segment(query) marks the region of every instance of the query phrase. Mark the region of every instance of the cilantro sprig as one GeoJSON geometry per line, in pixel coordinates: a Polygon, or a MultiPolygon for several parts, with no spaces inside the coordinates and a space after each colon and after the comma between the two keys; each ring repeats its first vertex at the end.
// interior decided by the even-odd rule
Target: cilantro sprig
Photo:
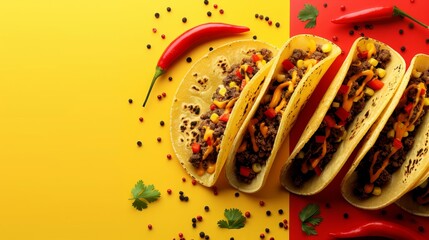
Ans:
{"type": "Polygon", "coordinates": [[[319,13],[319,12],[316,7],[310,4],[304,4],[304,8],[301,10],[300,11],[297,18],[303,22],[308,21],[305,26],[305,28],[314,28],[316,25],[316,20],[319,13]]]}
{"type": "Polygon", "coordinates": [[[316,204],[309,204],[304,208],[303,208],[299,214],[299,217],[301,221],[301,225],[302,231],[308,235],[317,235],[317,231],[315,230],[315,226],[319,225],[322,221],[324,219],[319,216],[316,216],[320,214],[320,209],[318,205],[316,204]]]}
{"type": "Polygon", "coordinates": [[[232,209],[225,209],[224,214],[224,216],[228,219],[226,220],[219,220],[217,223],[220,228],[237,229],[244,227],[245,225],[246,218],[245,218],[240,210],[235,208],[230,208],[232,209]]]}
{"type": "Polygon", "coordinates": [[[154,185],[150,185],[146,186],[143,182],[142,180],[139,180],[131,191],[133,198],[128,199],[131,200],[135,200],[132,204],[133,207],[140,211],[142,211],[142,209],[146,209],[148,205],[148,203],[151,203],[155,201],[160,197],[160,193],[159,191],[155,189],[154,185]]]}

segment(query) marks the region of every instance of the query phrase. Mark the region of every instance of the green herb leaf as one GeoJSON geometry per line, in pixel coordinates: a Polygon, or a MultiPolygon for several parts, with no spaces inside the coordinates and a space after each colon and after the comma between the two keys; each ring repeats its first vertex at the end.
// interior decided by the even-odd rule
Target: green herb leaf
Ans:
{"type": "Polygon", "coordinates": [[[144,209],[147,208],[149,202],[150,203],[156,201],[160,196],[160,192],[154,188],[154,185],[150,185],[146,186],[143,182],[142,180],[139,180],[131,191],[133,198],[129,199],[130,200],[134,200],[133,204],[131,205],[141,212],[143,208],[144,209]]]}
{"type": "Polygon", "coordinates": [[[305,24],[305,28],[314,28],[316,25],[316,20],[319,13],[319,12],[316,7],[310,4],[304,4],[304,8],[301,10],[300,11],[297,18],[303,22],[308,21],[306,25],[305,24]]]}
{"type": "Polygon", "coordinates": [[[302,227],[302,231],[308,235],[317,235],[317,231],[315,230],[315,226],[319,225],[322,221],[324,219],[318,216],[316,216],[320,214],[320,209],[318,205],[316,204],[309,204],[299,212],[299,217],[302,223],[301,225],[302,227]]]}
{"type": "Polygon", "coordinates": [[[231,209],[225,209],[224,214],[225,218],[226,216],[227,221],[223,220],[219,220],[217,223],[220,228],[237,229],[244,227],[245,225],[246,218],[243,216],[242,212],[238,209],[233,208],[231,209]]]}

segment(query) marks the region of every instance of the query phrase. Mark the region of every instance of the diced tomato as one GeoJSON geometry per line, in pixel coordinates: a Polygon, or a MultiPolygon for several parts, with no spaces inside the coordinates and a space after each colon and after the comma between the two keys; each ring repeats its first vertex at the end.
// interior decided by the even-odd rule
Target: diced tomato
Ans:
{"type": "Polygon", "coordinates": [[[288,59],[284,59],[286,60],[283,60],[282,65],[285,70],[288,71],[293,68],[294,68],[295,65],[288,59]]]}
{"type": "Polygon", "coordinates": [[[244,78],[242,74],[241,75],[241,70],[239,69],[237,69],[235,75],[236,73],[236,75],[239,79],[243,79],[244,78]]]}
{"type": "Polygon", "coordinates": [[[229,120],[230,113],[228,112],[229,113],[224,113],[219,117],[219,121],[226,122],[229,120]]]}
{"type": "Polygon", "coordinates": [[[315,137],[315,141],[318,143],[324,143],[326,139],[326,137],[324,136],[316,135],[315,137]]]}
{"type": "Polygon", "coordinates": [[[318,165],[314,168],[314,170],[318,177],[319,176],[320,176],[322,171],[321,167],[318,165]]]}
{"type": "Polygon", "coordinates": [[[358,58],[363,59],[367,59],[368,55],[368,51],[361,51],[363,52],[359,51],[358,56],[357,54],[358,58]]]}
{"type": "Polygon", "coordinates": [[[213,142],[211,137],[208,137],[206,141],[209,146],[210,146],[214,143],[213,142]]]}
{"type": "Polygon", "coordinates": [[[210,106],[210,110],[212,110],[212,111],[216,109],[217,108],[215,104],[212,103],[210,106]]]}
{"type": "Polygon", "coordinates": [[[422,96],[426,95],[426,88],[422,88],[420,92],[421,97],[422,96]]]}
{"type": "Polygon", "coordinates": [[[401,149],[403,146],[401,140],[397,139],[399,138],[394,138],[393,143],[393,147],[396,149],[401,149]]]}
{"type": "Polygon", "coordinates": [[[251,168],[243,166],[240,166],[239,172],[240,174],[241,175],[245,177],[248,177],[249,176],[251,172],[251,168]]]}
{"type": "Polygon", "coordinates": [[[339,117],[342,121],[346,121],[350,114],[348,111],[346,111],[343,107],[339,107],[335,113],[335,115],[339,117]]]}
{"type": "Polygon", "coordinates": [[[408,114],[410,114],[412,109],[413,109],[413,103],[408,103],[404,108],[405,112],[408,114]]]}
{"type": "Polygon", "coordinates": [[[264,113],[264,114],[267,118],[272,119],[276,116],[276,113],[274,109],[272,108],[267,109],[264,113]]]}
{"type": "Polygon", "coordinates": [[[337,123],[336,125],[335,119],[328,115],[327,114],[324,118],[324,121],[329,128],[331,128],[336,127],[337,123]]]}
{"type": "Polygon", "coordinates": [[[201,148],[201,145],[199,143],[195,142],[191,144],[192,152],[195,153],[199,153],[201,148]]]}
{"type": "Polygon", "coordinates": [[[343,95],[348,93],[349,91],[349,89],[350,87],[346,85],[341,85],[341,86],[338,91],[338,94],[343,95]]]}
{"type": "Polygon", "coordinates": [[[253,62],[257,62],[257,61],[261,60],[260,56],[256,54],[253,54],[252,56],[252,60],[253,62]]]}
{"type": "Polygon", "coordinates": [[[248,66],[246,70],[247,73],[252,74],[253,74],[254,69],[252,68],[254,67],[248,66]]]}
{"type": "Polygon", "coordinates": [[[378,79],[373,79],[367,83],[367,86],[376,91],[377,91],[383,88],[384,84],[383,82],[378,79]]]}

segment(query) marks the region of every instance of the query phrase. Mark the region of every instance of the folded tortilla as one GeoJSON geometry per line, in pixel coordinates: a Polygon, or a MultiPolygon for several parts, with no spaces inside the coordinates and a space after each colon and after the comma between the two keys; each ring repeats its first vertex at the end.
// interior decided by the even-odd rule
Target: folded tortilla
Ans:
{"type": "MultiPolygon", "coordinates": [[[[180,163],[189,174],[201,184],[208,187],[214,185],[224,164],[231,145],[259,92],[272,64],[272,60],[268,62],[262,59],[258,59],[258,67],[252,70],[252,74],[245,72],[241,67],[238,71],[245,75],[246,85],[230,86],[223,86],[223,81],[234,66],[243,65],[242,59],[251,59],[255,52],[263,49],[270,50],[273,58],[278,52],[274,46],[260,41],[248,40],[243,40],[230,43],[215,49],[195,63],[187,73],[178,88],[174,98],[170,114],[171,122],[171,139],[175,153],[180,163]],[[217,108],[228,108],[229,114],[225,124],[224,131],[214,140],[213,129],[209,129],[203,133],[199,130],[202,115],[210,111],[214,95],[219,93],[225,94],[226,89],[242,89],[234,101],[229,101],[227,106],[219,101],[217,108]],[[217,156],[208,165],[195,167],[189,160],[193,155],[192,144],[202,138],[208,141],[218,141],[214,143],[210,142],[211,149],[202,147],[197,154],[206,155],[215,153],[217,156]]],[[[219,121],[218,117],[212,121],[219,121]]]]}
{"type": "MultiPolygon", "coordinates": [[[[383,129],[388,123],[389,118],[400,109],[406,109],[400,105],[402,99],[410,85],[415,85],[410,80],[415,70],[421,72],[429,69],[429,57],[421,54],[415,56],[412,60],[410,66],[405,74],[397,91],[387,107],[363,140],[363,144],[356,157],[351,167],[341,183],[341,190],[344,197],[348,202],[357,207],[364,209],[380,209],[394,202],[407,192],[412,189],[423,176],[425,176],[429,166],[429,160],[427,162],[429,138],[429,114],[422,115],[420,124],[412,129],[404,127],[407,132],[405,138],[411,131],[415,142],[407,148],[411,148],[405,154],[405,158],[402,164],[391,176],[390,181],[383,185],[378,191],[368,198],[364,199],[357,197],[354,193],[358,178],[357,172],[359,165],[367,154],[370,153],[372,147],[377,141],[378,137],[385,137],[386,133],[383,129]]],[[[370,165],[374,165],[370,173],[375,175],[379,171],[382,176],[381,167],[376,168],[375,164],[370,165]]],[[[395,148],[405,149],[400,142],[404,142],[401,136],[399,147],[392,143],[391,152],[395,148]]],[[[420,104],[415,104],[415,109],[409,110],[412,114],[416,110],[418,113],[418,106],[424,106],[424,103],[420,104]]],[[[393,130],[395,134],[395,142],[400,127],[396,126],[393,130]]],[[[418,92],[419,99],[424,102],[424,95],[418,92]]],[[[382,159],[389,159],[389,164],[392,161],[387,156],[382,159]]],[[[390,166],[386,165],[385,171],[390,166]]],[[[390,135],[389,131],[386,135],[390,135]]]]}
{"type": "MultiPolygon", "coordinates": [[[[282,167],[280,178],[281,185],[292,193],[303,195],[310,195],[315,194],[321,191],[334,179],[364,135],[382,112],[394,94],[398,87],[405,71],[405,63],[403,58],[395,51],[385,44],[370,38],[363,37],[357,39],[352,45],[348,55],[323,97],[319,105],[312,116],[293,151],[282,167]],[[376,45],[380,46],[380,50],[384,49],[389,51],[391,55],[390,61],[385,67],[385,76],[380,77],[385,86],[375,92],[366,102],[363,109],[351,120],[347,118],[347,125],[341,122],[333,122],[334,127],[341,126],[345,129],[338,141],[340,143],[332,154],[329,162],[321,169],[316,165],[316,168],[311,168],[313,163],[303,171],[313,171],[313,175],[299,186],[295,183],[292,177],[295,173],[294,171],[302,171],[293,168],[295,158],[299,159],[302,150],[309,141],[315,135],[316,141],[320,141],[327,145],[328,136],[322,136],[321,140],[317,140],[316,132],[322,124],[330,125],[325,118],[331,107],[338,110],[341,106],[334,106],[334,101],[337,95],[342,91],[344,79],[348,81],[358,74],[351,76],[347,76],[349,68],[353,67],[352,63],[358,60],[359,54],[367,53],[374,50],[376,45]]],[[[320,164],[324,160],[319,158],[316,164],[320,164]]],[[[341,116],[341,112],[335,112],[335,115],[341,116]]],[[[359,80],[364,82],[369,79],[359,80]]],[[[344,92],[340,98],[344,98],[344,92]]],[[[376,71],[375,75],[380,75],[376,71]]],[[[346,96],[350,96],[348,91],[346,96]]]]}
{"type": "Polygon", "coordinates": [[[243,192],[253,193],[261,189],[266,180],[277,153],[287,135],[294,124],[300,111],[310,97],[322,77],[330,66],[341,52],[341,50],[338,46],[323,38],[311,35],[296,35],[288,40],[282,47],[278,55],[273,61],[273,65],[261,92],[246,119],[243,123],[232,146],[225,168],[227,177],[230,185],[243,192]],[[261,156],[263,145],[259,150],[255,138],[252,138],[254,148],[245,138],[248,133],[249,128],[255,129],[250,133],[254,136],[259,135],[259,139],[267,142],[265,145],[265,155],[261,156]],[[268,124],[267,118],[270,114],[268,113],[260,114],[267,106],[269,102],[270,104],[271,118],[276,118],[277,129],[273,131],[268,130],[268,124]],[[242,157],[245,161],[237,164],[237,154],[241,153],[246,147],[248,156],[242,157]],[[289,60],[293,54],[299,54],[302,60],[292,64],[289,60]],[[247,160],[251,158],[264,158],[265,163],[253,163],[247,160]],[[248,182],[246,182],[240,177],[247,177],[251,174],[257,175],[248,182]],[[289,75],[285,72],[293,72],[289,75]],[[255,118],[261,118],[258,122],[255,118]],[[297,72],[302,70],[302,74],[297,72]],[[241,164],[246,164],[242,166],[237,166],[241,164]],[[294,50],[300,50],[295,53],[294,50]]]}

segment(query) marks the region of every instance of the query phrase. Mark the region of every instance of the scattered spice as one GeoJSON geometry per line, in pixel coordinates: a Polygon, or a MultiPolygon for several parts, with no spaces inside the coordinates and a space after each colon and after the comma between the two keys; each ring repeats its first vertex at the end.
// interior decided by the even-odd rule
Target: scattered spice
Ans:
{"type": "Polygon", "coordinates": [[[187,22],[187,18],[185,17],[183,17],[182,20],[183,23],[186,23],[187,22]]]}
{"type": "Polygon", "coordinates": [[[171,12],[171,7],[168,7],[166,8],[167,12],[171,12]]]}
{"type": "Polygon", "coordinates": [[[141,141],[137,141],[137,146],[140,147],[142,146],[142,142],[141,141]]]}
{"type": "Polygon", "coordinates": [[[165,122],[164,124],[164,121],[161,120],[160,122],[160,126],[164,126],[165,122]]]}
{"type": "Polygon", "coordinates": [[[268,22],[268,25],[272,26],[270,25],[272,25],[272,21],[270,19],[268,22]]]}
{"type": "Polygon", "coordinates": [[[327,8],[329,6],[327,5],[329,4],[325,3],[323,4],[324,8],[327,8]]]}
{"type": "Polygon", "coordinates": [[[194,178],[192,181],[192,185],[194,185],[194,187],[197,183],[197,182],[194,178]]]}
{"type": "Polygon", "coordinates": [[[172,190],[171,189],[167,189],[167,193],[170,195],[172,192],[172,190]]]}
{"type": "Polygon", "coordinates": [[[350,36],[354,35],[354,30],[350,30],[349,33],[349,35],[352,35],[350,36]]]}
{"type": "Polygon", "coordinates": [[[257,36],[255,35],[252,37],[255,41],[257,38],[257,36]]]}
{"type": "Polygon", "coordinates": [[[128,103],[131,104],[133,103],[133,99],[128,99],[128,103]]]}
{"type": "Polygon", "coordinates": [[[204,4],[207,5],[209,4],[209,1],[208,0],[204,0],[204,4]]]}
{"type": "Polygon", "coordinates": [[[277,21],[275,25],[278,29],[280,27],[280,23],[278,22],[277,21]]]}
{"type": "Polygon", "coordinates": [[[147,44],[147,49],[151,49],[151,45],[149,44],[147,44]]]}
{"type": "Polygon", "coordinates": [[[208,11],[207,13],[207,17],[208,15],[209,17],[213,15],[212,14],[211,11],[208,11]]]}
{"type": "Polygon", "coordinates": [[[341,11],[345,11],[346,9],[345,5],[341,5],[340,8],[341,11]]]}
{"type": "Polygon", "coordinates": [[[162,141],[161,137],[157,137],[157,141],[160,142],[162,141]]]}
{"type": "Polygon", "coordinates": [[[263,15],[259,15],[259,19],[262,20],[264,19],[264,16],[263,15]]]}
{"type": "Polygon", "coordinates": [[[284,223],[283,222],[279,222],[279,227],[282,228],[284,227],[284,223]]]}
{"type": "Polygon", "coordinates": [[[427,39],[425,40],[426,44],[429,44],[429,39],[427,39]]]}
{"type": "Polygon", "coordinates": [[[219,5],[215,4],[212,6],[216,9],[219,7],[217,6],[219,5]]]}
{"type": "Polygon", "coordinates": [[[157,29],[156,28],[152,28],[152,32],[155,33],[157,32],[157,29]]]}
{"type": "Polygon", "coordinates": [[[401,30],[400,28],[399,33],[401,36],[404,32],[404,30],[402,29],[401,30]]]}
{"type": "Polygon", "coordinates": [[[203,219],[204,218],[200,215],[199,214],[196,218],[200,223],[203,219]]]}
{"type": "Polygon", "coordinates": [[[410,29],[413,29],[414,27],[414,23],[412,22],[411,21],[408,25],[409,30],[410,29]]]}
{"type": "Polygon", "coordinates": [[[333,41],[338,41],[338,37],[336,36],[334,36],[332,37],[333,41]]]}
{"type": "Polygon", "coordinates": [[[210,210],[209,206],[206,205],[204,208],[205,212],[209,212],[210,210]]]}
{"type": "Polygon", "coordinates": [[[259,14],[256,13],[255,16],[255,18],[259,18],[259,14]]]}
{"type": "Polygon", "coordinates": [[[235,192],[234,196],[235,194],[235,197],[239,197],[240,195],[240,193],[239,192],[235,192]]]}
{"type": "Polygon", "coordinates": [[[423,226],[419,226],[418,229],[418,231],[422,233],[426,231],[425,230],[423,226]]]}
{"type": "Polygon", "coordinates": [[[349,214],[348,213],[344,213],[343,216],[344,219],[348,219],[349,218],[349,214]]]}
{"type": "Polygon", "coordinates": [[[148,224],[148,229],[151,230],[152,230],[153,227],[152,224],[148,224]]]}
{"type": "Polygon", "coordinates": [[[405,52],[406,51],[406,47],[405,46],[401,46],[401,49],[400,47],[401,52],[405,52]]]}
{"type": "Polygon", "coordinates": [[[184,177],[182,177],[182,182],[186,182],[186,178],[184,177]]]}
{"type": "Polygon", "coordinates": [[[159,18],[160,16],[160,14],[159,13],[155,13],[155,18],[159,18]]]}
{"type": "Polygon", "coordinates": [[[172,155],[171,154],[167,154],[167,156],[166,156],[168,160],[171,160],[172,159],[172,155]]]}
{"type": "Polygon", "coordinates": [[[278,212],[278,214],[282,215],[284,213],[283,209],[279,209],[278,212]]]}
{"type": "Polygon", "coordinates": [[[259,204],[261,207],[265,206],[265,203],[262,199],[260,202],[259,200],[259,204]]]}
{"type": "Polygon", "coordinates": [[[205,237],[205,233],[204,232],[200,232],[199,234],[200,238],[204,238],[205,237]]]}
{"type": "Polygon", "coordinates": [[[266,213],[267,216],[271,216],[271,211],[269,210],[267,210],[266,213]]]}
{"type": "Polygon", "coordinates": [[[186,62],[191,63],[192,62],[192,58],[191,57],[187,57],[186,60],[186,62]]]}
{"type": "Polygon", "coordinates": [[[144,118],[143,117],[139,117],[139,121],[142,122],[144,121],[144,118]]]}
{"type": "Polygon", "coordinates": [[[162,95],[157,95],[158,100],[161,100],[162,99],[162,95]]]}
{"type": "Polygon", "coordinates": [[[251,216],[251,213],[248,211],[245,212],[245,217],[248,218],[252,217],[251,216]]]}
{"type": "Polygon", "coordinates": [[[260,236],[261,239],[264,239],[265,238],[265,234],[261,233],[260,236]]]}
{"type": "Polygon", "coordinates": [[[160,95],[162,95],[162,97],[166,97],[168,95],[164,92],[160,95]]]}
{"type": "Polygon", "coordinates": [[[269,228],[265,228],[265,232],[268,233],[270,232],[270,229],[269,228]]]}
{"type": "Polygon", "coordinates": [[[265,18],[265,21],[268,21],[269,19],[269,17],[267,15],[265,18]]]}
{"type": "Polygon", "coordinates": [[[222,9],[220,9],[219,12],[220,14],[224,14],[224,10],[222,9]]]}
{"type": "Polygon", "coordinates": [[[209,47],[209,51],[213,51],[214,48],[213,47],[209,47]]]}
{"type": "Polygon", "coordinates": [[[163,39],[165,39],[166,35],[165,37],[165,34],[162,34],[161,37],[163,39]]]}

